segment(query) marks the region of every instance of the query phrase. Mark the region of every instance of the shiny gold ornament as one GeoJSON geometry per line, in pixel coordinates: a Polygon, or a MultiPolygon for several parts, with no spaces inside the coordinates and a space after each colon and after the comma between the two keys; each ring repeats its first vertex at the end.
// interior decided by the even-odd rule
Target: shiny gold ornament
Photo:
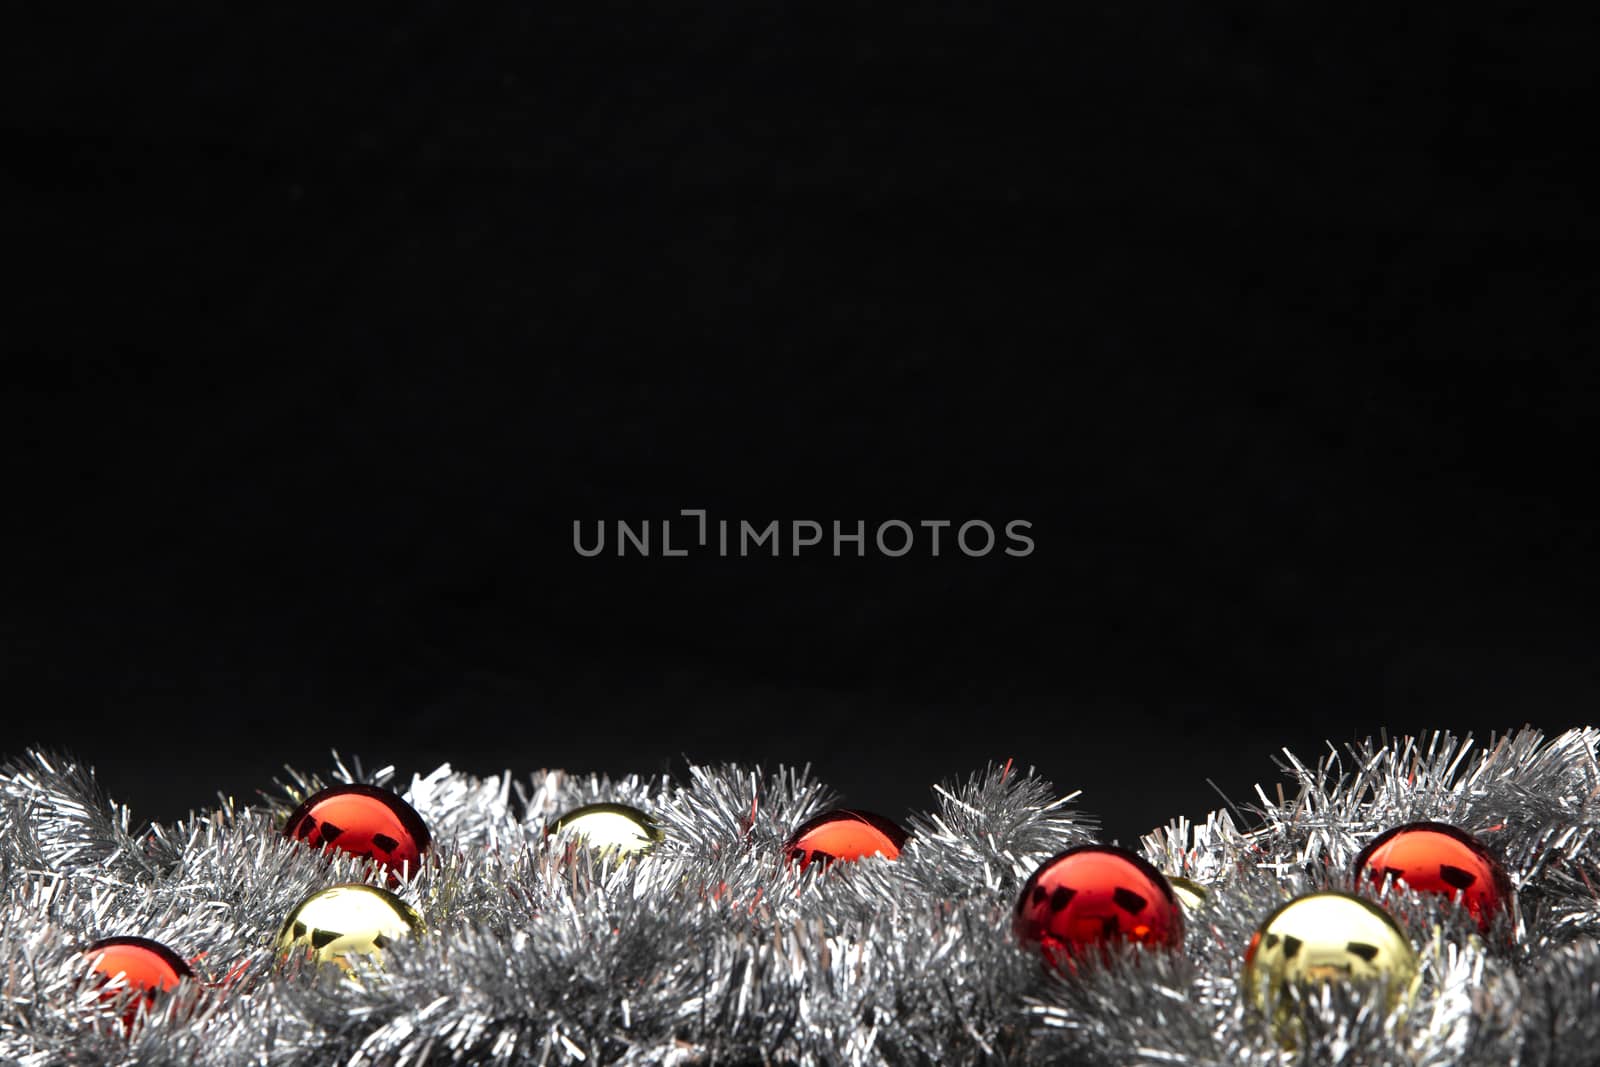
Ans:
{"type": "Polygon", "coordinates": [[[410,905],[386,889],[364,884],[345,884],[324,889],[307,896],[291,913],[277,934],[276,947],[282,955],[306,951],[321,963],[331,962],[348,969],[350,956],[361,955],[381,959],[382,951],[391,941],[423,933],[424,927],[421,917],[410,905]]]}
{"type": "Polygon", "coordinates": [[[1207,889],[1198,883],[1185,877],[1168,875],[1167,879],[1174,893],[1187,912],[1193,912],[1204,906],[1207,898],[1207,889]]]}
{"type": "Polygon", "coordinates": [[[550,829],[551,835],[575,842],[581,841],[597,852],[623,856],[646,852],[663,839],[662,833],[651,817],[638,809],[622,804],[598,803],[577,808],[560,817],[550,829]]]}
{"type": "Polygon", "coordinates": [[[1301,896],[1277,908],[1259,927],[1247,947],[1241,980],[1242,991],[1256,1010],[1274,1010],[1273,1023],[1280,1037],[1293,1044],[1294,1035],[1287,1025],[1290,1003],[1284,994],[1290,985],[1306,988],[1332,982],[1371,983],[1387,980],[1387,1008],[1392,1011],[1408,1000],[1419,976],[1418,957],[1402,929],[1386,911],[1370,901],[1344,892],[1326,891],[1301,896]]]}

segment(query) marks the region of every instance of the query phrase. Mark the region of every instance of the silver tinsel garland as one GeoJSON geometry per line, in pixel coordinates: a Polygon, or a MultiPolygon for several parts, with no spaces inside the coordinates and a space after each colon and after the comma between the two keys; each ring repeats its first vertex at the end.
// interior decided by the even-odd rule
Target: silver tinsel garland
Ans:
{"type": "Polygon", "coordinates": [[[538,774],[530,782],[438,771],[410,780],[337,762],[330,780],[385,784],[402,792],[432,828],[437,858],[400,889],[428,920],[428,935],[391,946],[381,967],[356,974],[277,961],[270,943],[284,916],[315,887],[381,877],[353,858],[326,858],[280,834],[288,808],[325,781],[295,773],[258,806],[222,805],[172,824],[138,826],[74,759],[32,751],[0,771],[0,870],[5,882],[0,1061],[21,1064],[938,1064],[1033,1063],[1251,1066],[1265,1064],[1573,1065],[1600,1063],[1600,729],[1546,736],[1527,728],[1481,746],[1446,734],[1366,743],[1309,764],[1285,753],[1287,784],[1194,826],[1181,819],[1141,839],[1146,858],[1209,887],[1205,909],[1191,917],[1182,956],[1128,949],[1063,978],[1013,942],[1010,911],[1022,882],[1047,857],[1094,838],[1094,823],[1031,771],[999,766],[938,789],[899,859],[798,869],[783,862],[786,835],[833,800],[805,771],[693,766],[684,781],[538,774]],[[1242,951],[1261,919],[1287,897],[1317,888],[1349,888],[1353,855],[1379,831],[1421,818],[1450,822],[1491,842],[1512,875],[1519,906],[1486,935],[1450,901],[1390,892],[1385,902],[1418,945],[1423,978],[1411,1010],[1390,1017],[1373,989],[1319,986],[1294,1004],[1306,1028],[1299,1051],[1285,1051],[1241,1002],[1237,987],[1242,951]],[[121,1007],[86,983],[85,942],[117,933],[152,937],[199,961],[198,976],[128,1034],[121,1007]],[[647,808],[666,830],[663,845],[630,863],[545,846],[544,825],[564,810],[601,799],[647,808]]]}

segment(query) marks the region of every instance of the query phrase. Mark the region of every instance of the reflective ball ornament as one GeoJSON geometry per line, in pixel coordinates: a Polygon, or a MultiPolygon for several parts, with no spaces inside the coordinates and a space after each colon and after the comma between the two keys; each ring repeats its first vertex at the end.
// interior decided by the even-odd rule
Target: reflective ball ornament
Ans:
{"type": "Polygon", "coordinates": [[[552,836],[583,842],[594,851],[619,857],[646,853],[663,839],[663,834],[653,819],[644,811],[627,805],[610,803],[596,803],[573,809],[556,820],[549,831],[552,836]]]}
{"type": "Polygon", "coordinates": [[[1358,877],[1364,874],[1379,885],[1390,878],[1400,881],[1411,890],[1452,896],[1456,894],[1482,929],[1487,930],[1495,915],[1508,907],[1513,891],[1508,876],[1491,851],[1471,835],[1447,823],[1419,822],[1395,827],[1371,841],[1356,858],[1353,868],[1358,877]]]}
{"type": "Polygon", "coordinates": [[[143,990],[143,996],[131,999],[123,1021],[128,1027],[133,1024],[141,1004],[148,1006],[155,1002],[157,994],[173,989],[184,979],[194,979],[193,973],[185,961],[168,947],[156,941],[140,937],[118,936],[96,940],[83,951],[92,961],[92,969],[98,980],[109,983],[121,977],[122,987],[106,991],[106,998],[115,997],[125,990],[143,990]]]}
{"type": "Polygon", "coordinates": [[[1013,930],[1023,945],[1037,945],[1049,963],[1065,967],[1085,951],[1124,940],[1153,948],[1181,949],[1185,932],[1182,906],[1165,876],[1141,856],[1111,845],[1086,845],[1070,849],[1045,862],[1028,878],[1015,905],[1013,930]]]}
{"type": "Polygon", "coordinates": [[[1177,898],[1187,912],[1192,913],[1203,907],[1207,900],[1208,892],[1204,886],[1190,879],[1180,876],[1167,875],[1167,880],[1177,898]]]}
{"type": "Polygon", "coordinates": [[[1368,984],[1387,980],[1387,1009],[1393,1011],[1409,996],[1420,971],[1417,956],[1404,932],[1388,912],[1369,900],[1345,892],[1325,891],[1300,896],[1277,908],[1262,922],[1246,948],[1240,990],[1256,1010],[1273,1012],[1273,1024],[1281,1039],[1291,1044],[1297,1039],[1289,1026],[1291,1002],[1286,995],[1291,985],[1305,989],[1326,983],[1368,984]]]}
{"type": "Polygon", "coordinates": [[[879,855],[891,860],[897,859],[909,836],[908,832],[889,819],[873,813],[849,809],[833,809],[808,820],[791,834],[784,848],[790,862],[798,862],[803,870],[815,860],[829,866],[834,861],[854,861],[866,856],[879,855]]]}
{"type": "Polygon", "coordinates": [[[400,871],[416,872],[431,844],[429,831],[420,816],[403,798],[389,790],[363,784],[345,784],[328,787],[306,798],[290,816],[283,829],[286,836],[315,847],[332,848],[385,865],[390,871],[390,885],[396,884],[400,871]]]}
{"type": "Polygon", "coordinates": [[[322,963],[334,963],[347,969],[350,965],[349,957],[359,955],[381,960],[382,952],[392,941],[421,934],[425,929],[421,917],[410,905],[388,890],[364,884],[346,884],[320,890],[303,899],[285,920],[277,936],[276,946],[280,954],[306,953],[322,963]]]}

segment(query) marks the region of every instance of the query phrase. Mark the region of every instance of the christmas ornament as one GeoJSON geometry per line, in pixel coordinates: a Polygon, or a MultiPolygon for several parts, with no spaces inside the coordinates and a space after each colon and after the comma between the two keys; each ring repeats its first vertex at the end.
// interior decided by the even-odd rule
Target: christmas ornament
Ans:
{"type": "Polygon", "coordinates": [[[276,947],[281,954],[291,954],[298,950],[307,952],[320,962],[332,962],[348,969],[348,956],[359,955],[380,958],[383,949],[393,940],[424,933],[422,918],[410,905],[388,890],[364,884],[352,883],[323,889],[308,896],[296,906],[281,927],[276,940],[276,947]]]}
{"type": "Polygon", "coordinates": [[[120,976],[124,984],[121,988],[106,991],[106,997],[115,997],[124,989],[145,991],[143,996],[132,999],[124,1017],[124,1024],[131,1026],[141,1003],[148,1005],[154,1003],[157,993],[173,989],[185,978],[194,979],[193,973],[185,961],[164,944],[143,937],[119,936],[97,940],[85,949],[85,955],[92,959],[92,971],[104,981],[109,982],[120,976]]]}
{"type": "Polygon", "coordinates": [[[836,860],[853,861],[865,856],[879,854],[888,859],[896,859],[909,836],[907,832],[889,819],[873,813],[847,809],[835,809],[823,813],[806,822],[793,832],[785,846],[789,859],[800,863],[803,870],[814,860],[829,864],[836,860]]]}
{"type": "Polygon", "coordinates": [[[1409,993],[1418,975],[1418,959],[1408,939],[1394,919],[1377,904],[1349,893],[1326,891],[1300,896],[1276,909],[1259,925],[1246,950],[1240,985],[1245,998],[1259,1011],[1273,1010],[1273,1022],[1283,1040],[1294,1042],[1294,1035],[1287,1027],[1290,1002],[1284,994],[1290,985],[1306,987],[1329,982],[1369,983],[1387,980],[1387,1008],[1392,1012],[1409,993]]]}
{"type": "Polygon", "coordinates": [[[389,790],[362,784],[344,784],[328,787],[306,798],[293,812],[284,826],[284,835],[316,847],[331,847],[384,864],[390,871],[390,885],[396,884],[399,872],[417,872],[422,856],[430,847],[430,836],[424,821],[404,799],[389,790]]]}
{"type": "Polygon", "coordinates": [[[608,803],[596,803],[576,808],[562,816],[551,826],[550,833],[558,837],[580,840],[597,852],[614,854],[620,856],[644,853],[661,841],[663,836],[658,826],[647,813],[628,805],[608,803]]]}
{"type": "Polygon", "coordinates": [[[1027,880],[1015,906],[1014,932],[1024,944],[1038,944],[1049,963],[1064,965],[1088,947],[1127,939],[1150,947],[1181,948],[1184,932],[1182,909],[1167,879],[1142,857],[1113,845],[1086,845],[1067,850],[1042,864],[1027,880]]]}
{"type": "Polygon", "coordinates": [[[1357,857],[1352,868],[1359,877],[1365,871],[1376,884],[1393,877],[1413,890],[1453,896],[1459,892],[1461,901],[1485,931],[1493,918],[1510,900],[1513,893],[1509,878],[1495,856],[1477,839],[1452,825],[1434,822],[1416,822],[1395,827],[1370,842],[1357,857]]]}
{"type": "Polygon", "coordinates": [[[1204,905],[1207,897],[1207,891],[1205,887],[1194,881],[1185,877],[1168,875],[1167,880],[1174,894],[1187,912],[1194,912],[1204,905]]]}

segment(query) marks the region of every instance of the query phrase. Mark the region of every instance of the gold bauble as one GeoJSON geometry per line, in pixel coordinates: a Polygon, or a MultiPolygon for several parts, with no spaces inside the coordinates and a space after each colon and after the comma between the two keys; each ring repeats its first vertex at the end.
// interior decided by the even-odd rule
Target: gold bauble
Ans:
{"type": "Polygon", "coordinates": [[[551,828],[552,835],[574,841],[581,841],[594,851],[622,856],[646,852],[662,840],[662,834],[652,818],[643,811],[626,805],[609,803],[598,803],[577,808],[560,817],[551,828]]]}
{"type": "Polygon", "coordinates": [[[1385,910],[1368,900],[1344,892],[1326,891],[1300,896],[1279,907],[1260,925],[1247,948],[1241,979],[1242,992],[1257,1010],[1265,1011],[1276,1005],[1274,1024],[1283,1039],[1293,1042],[1293,1034],[1285,1029],[1290,1004],[1284,994],[1290,985],[1305,988],[1333,982],[1368,983],[1387,981],[1387,1009],[1393,1011],[1410,997],[1419,975],[1418,957],[1402,929],[1385,910]]]}
{"type": "Polygon", "coordinates": [[[376,886],[354,883],[335,886],[315,892],[300,902],[288,916],[277,935],[276,946],[280,953],[306,952],[320,962],[331,962],[348,969],[350,956],[361,955],[381,959],[382,951],[391,941],[422,933],[425,927],[417,911],[392,892],[376,886]]]}
{"type": "Polygon", "coordinates": [[[1203,885],[1185,877],[1168,875],[1167,879],[1174,893],[1186,911],[1191,913],[1198,910],[1205,904],[1208,891],[1203,885]]]}

